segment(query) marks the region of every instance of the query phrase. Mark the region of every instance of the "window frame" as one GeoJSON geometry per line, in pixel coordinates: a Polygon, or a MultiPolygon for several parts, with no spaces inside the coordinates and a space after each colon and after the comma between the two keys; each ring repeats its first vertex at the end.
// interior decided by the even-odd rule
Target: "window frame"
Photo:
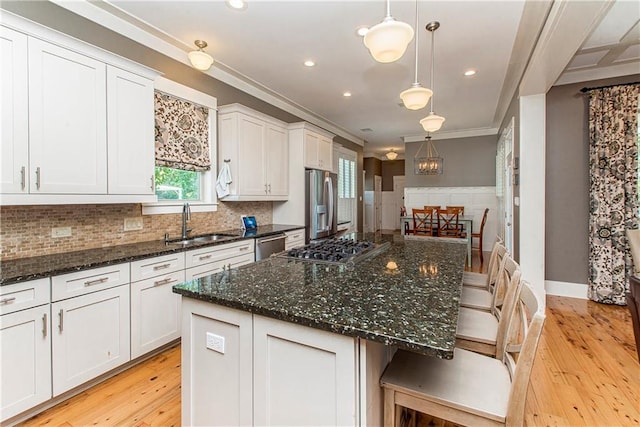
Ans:
{"type": "Polygon", "coordinates": [[[217,174],[217,99],[209,95],[163,77],[158,77],[153,85],[155,89],[168,94],[209,108],[209,144],[211,164],[211,170],[204,172],[200,172],[200,183],[201,199],[196,201],[161,201],[142,204],[142,215],[181,213],[185,202],[189,203],[192,212],[213,212],[217,211],[218,202],[215,190],[215,181],[217,174]]]}

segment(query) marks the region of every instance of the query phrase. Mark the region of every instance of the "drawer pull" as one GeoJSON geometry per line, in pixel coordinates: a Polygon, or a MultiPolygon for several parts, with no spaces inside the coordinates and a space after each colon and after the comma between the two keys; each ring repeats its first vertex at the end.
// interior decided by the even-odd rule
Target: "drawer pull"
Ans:
{"type": "Polygon", "coordinates": [[[300,234],[299,234],[292,236],[291,239],[296,239],[300,238],[300,234]]]}
{"type": "Polygon", "coordinates": [[[245,251],[249,250],[249,247],[242,247],[238,249],[241,251],[245,251]]]}
{"type": "Polygon", "coordinates": [[[159,286],[168,284],[176,281],[175,279],[169,278],[165,278],[165,279],[154,281],[154,286],[159,286]]]}
{"type": "Polygon", "coordinates": [[[158,265],[153,267],[153,270],[156,271],[168,268],[172,265],[169,263],[164,263],[166,264],[158,265]]]}
{"type": "Polygon", "coordinates": [[[60,309],[58,314],[59,318],[59,331],[62,332],[63,330],[63,323],[64,319],[63,316],[64,312],[63,309],[60,309]]]}
{"type": "Polygon", "coordinates": [[[210,254],[208,255],[201,256],[200,255],[199,260],[203,261],[202,260],[210,259],[213,256],[210,254]]]}
{"type": "Polygon", "coordinates": [[[42,328],[43,337],[46,337],[47,335],[47,326],[48,322],[47,321],[47,317],[48,317],[46,313],[43,316],[43,330],[42,328]]]}
{"type": "Polygon", "coordinates": [[[0,304],[8,304],[16,300],[16,297],[7,297],[9,298],[5,298],[1,300],[0,299],[0,304]]]}
{"type": "Polygon", "coordinates": [[[84,282],[84,285],[87,286],[91,286],[104,283],[108,281],[109,279],[108,277],[104,277],[102,278],[84,282]]]}

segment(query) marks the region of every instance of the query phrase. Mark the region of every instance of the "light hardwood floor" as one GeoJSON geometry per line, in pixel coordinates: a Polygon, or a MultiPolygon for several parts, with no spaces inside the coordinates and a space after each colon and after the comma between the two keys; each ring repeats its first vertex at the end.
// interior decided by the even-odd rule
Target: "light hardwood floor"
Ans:
{"type": "MultiPolygon", "coordinates": [[[[630,316],[627,307],[607,306],[588,301],[551,296],[547,298],[547,317],[534,365],[527,398],[526,413],[526,426],[640,426],[640,365],[636,355],[630,316]]],[[[180,426],[180,346],[176,346],[25,422],[25,426],[45,425],[74,427],[92,425],[117,426],[180,426]]],[[[419,419],[419,426],[441,426],[446,424],[422,415],[419,419]]]]}

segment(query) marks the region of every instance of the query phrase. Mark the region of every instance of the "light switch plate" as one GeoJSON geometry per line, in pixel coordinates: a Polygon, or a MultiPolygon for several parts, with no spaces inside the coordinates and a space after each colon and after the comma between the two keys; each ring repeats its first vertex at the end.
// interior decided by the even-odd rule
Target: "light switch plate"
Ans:
{"type": "Polygon", "coordinates": [[[51,229],[51,237],[54,238],[68,237],[72,235],[72,232],[71,227],[56,227],[51,229]]]}
{"type": "Polygon", "coordinates": [[[124,231],[129,231],[142,230],[143,228],[143,221],[142,217],[136,217],[134,218],[125,218],[124,221],[124,231]]]}
{"type": "Polygon", "coordinates": [[[225,350],[225,338],[222,336],[208,332],[206,334],[206,347],[211,350],[224,354],[225,350]]]}

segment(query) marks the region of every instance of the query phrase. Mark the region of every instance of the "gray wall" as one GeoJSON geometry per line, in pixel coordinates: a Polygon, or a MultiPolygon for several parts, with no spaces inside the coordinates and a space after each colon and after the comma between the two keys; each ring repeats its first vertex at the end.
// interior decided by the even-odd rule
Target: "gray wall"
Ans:
{"type": "Polygon", "coordinates": [[[366,157],[368,158],[364,158],[364,169],[366,173],[365,176],[365,191],[374,191],[374,176],[382,176],[382,164],[383,162],[379,159],[371,157],[366,157]]]}
{"type": "MultiPolygon", "coordinates": [[[[175,60],[66,10],[48,1],[4,1],[0,2],[1,8],[96,46],[162,72],[164,77],[215,97],[220,105],[239,103],[288,123],[298,122],[302,119],[285,111],[175,60]]],[[[358,156],[357,169],[357,176],[361,177],[363,168],[363,147],[341,137],[335,137],[335,141],[356,152],[358,156]]],[[[362,225],[362,206],[358,202],[358,222],[362,225]]],[[[359,196],[363,194],[363,187],[361,183],[358,187],[359,196]]]]}
{"type": "MultiPolygon", "coordinates": [[[[405,182],[406,187],[449,187],[472,186],[495,186],[495,161],[497,146],[497,135],[439,140],[434,141],[434,145],[439,154],[444,160],[444,171],[442,175],[429,176],[425,175],[415,175],[413,159],[420,147],[421,142],[405,144],[405,182]]],[[[419,155],[426,155],[426,141],[419,155]]]]}
{"type": "Polygon", "coordinates": [[[393,176],[405,176],[405,160],[386,160],[382,162],[382,191],[394,191],[393,184],[393,176]]]}
{"type": "Polygon", "coordinates": [[[587,283],[589,266],[588,259],[589,184],[589,165],[588,153],[589,147],[588,124],[588,97],[579,92],[582,88],[640,81],[640,74],[620,78],[592,81],[554,87],[547,93],[546,104],[546,187],[545,210],[546,228],[545,232],[546,246],[546,279],[574,283],[587,283]]]}

